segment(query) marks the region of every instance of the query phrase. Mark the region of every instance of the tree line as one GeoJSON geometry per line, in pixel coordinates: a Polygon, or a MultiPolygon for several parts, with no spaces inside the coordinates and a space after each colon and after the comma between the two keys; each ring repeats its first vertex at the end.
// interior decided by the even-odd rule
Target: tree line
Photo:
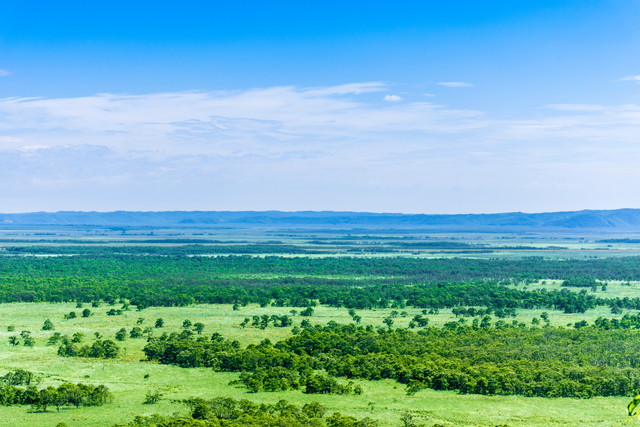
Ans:
{"type": "Polygon", "coordinates": [[[230,398],[218,397],[211,399],[194,398],[181,401],[189,408],[189,417],[152,415],[152,416],[136,416],[133,421],[125,425],[117,424],[112,427],[140,427],[144,426],[185,427],[255,427],[263,426],[296,427],[304,426],[313,427],[374,427],[378,425],[377,421],[367,417],[361,419],[335,412],[328,416],[326,407],[316,402],[299,405],[291,404],[284,400],[280,400],[275,404],[258,404],[245,399],[238,400],[230,398]]]}
{"type": "Polygon", "coordinates": [[[95,385],[64,383],[57,387],[51,386],[39,389],[34,385],[36,381],[33,373],[23,370],[11,371],[0,379],[0,405],[29,405],[37,411],[46,411],[50,407],[55,407],[58,411],[61,407],[70,406],[102,406],[112,400],[112,394],[105,385],[95,385]],[[18,387],[22,385],[27,387],[18,387]]]}
{"type": "Polygon", "coordinates": [[[604,298],[605,292],[596,295],[564,289],[560,290],[525,290],[504,285],[546,279],[564,280],[567,285],[593,285],[598,280],[640,280],[640,257],[561,261],[537,259],[513,260],[428,259],[396,258],[306,258],[230,256],[218,257],[94,255],[38,258],[28,257],[0,257],[0,302],[87,302],[128,300],[140,309],[150,306],[184,306],[194,303],[257,304],[298,307],[309,307],[318,302],[331,306],[361,309],[411,306],[423,308],[438,308],[482,305],[488,308],[538,308],[562,310],[568,313],[583,312],[600,305],[640,310],[640,298],[604,298]]]}

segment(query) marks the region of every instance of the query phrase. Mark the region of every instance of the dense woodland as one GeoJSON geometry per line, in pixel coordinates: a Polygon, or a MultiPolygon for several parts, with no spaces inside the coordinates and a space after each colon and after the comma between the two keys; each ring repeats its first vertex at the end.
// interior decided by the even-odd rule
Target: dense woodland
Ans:
{"type": "Polygon", "coordinates": [[[539,259],[503,260],[383,258],[334,258],[223,256],[214,257],[138,255],[93,255],[50,257],[0,257],[0,302],[116,301],[125,298],[141,308],[149,306],[180,306],[195,303],[254,303],[304,307],[319,303],[337,307],[364,308],[413,306],[422,308],[479,305],[494,308],[541,308],[558,309],[567,312],[583,312],[598,305],[623,308],[640,309],[640,298],[607,298],[606,292],[588,293],[582,284],[610,280],[640,280],[640,257],[558,261],[539,259]],[[546,279],[566,280],[567,289],[529,291],[504,285],[546,279]],[[583,288],[584,293],[569,290],[573,282],[583,288]]]}
{"type": "Polygon", "coordinates": [[[274,344],[268,340],[242,348],[237,341],[228,341],[216,333],[209,339],[174,333],[150,339],[144,350],[148,359],[184,367],[209,367],[220,371],[243,372],[239,380],[251,391],[275,391],[301,388],[308,393],[350,393],[344,387],[318,371],[349,379],[377,380],[387,378],[406,384],[409,394],[424,388],[482,394],[511,394],[548,397],[580,397],[628,395],[640,390],[640,373],[636,368],[640,363],[640,343],[635,330],[609,330],[598,327],[585,327],[573,329],[546,327],[537,328],[484,321],[467,327],[455,321],[442,328],[425,328],[415,332],[404,329],[397,330],[349,325],[308,326],[297,335],[274,344]]]}

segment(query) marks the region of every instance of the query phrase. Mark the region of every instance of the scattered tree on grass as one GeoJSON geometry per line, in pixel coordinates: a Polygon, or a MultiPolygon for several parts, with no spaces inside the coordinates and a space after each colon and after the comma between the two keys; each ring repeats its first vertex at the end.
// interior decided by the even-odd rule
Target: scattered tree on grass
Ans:
{"type": "Polygon", "coordinates": [[[43,324],[42,329],[43,330],[47,331],[52,330],[54,329],[54,325],[52,321],[50,319],[46,319],[43,324]]]}
{"type": "Polygon", "coordinates": [[[115,335],[115,339],[118,341],[123,341],[125,340],[127,336],[127,332],[125,328],[121,328],[121,329],[117,331],[115,335]]]}

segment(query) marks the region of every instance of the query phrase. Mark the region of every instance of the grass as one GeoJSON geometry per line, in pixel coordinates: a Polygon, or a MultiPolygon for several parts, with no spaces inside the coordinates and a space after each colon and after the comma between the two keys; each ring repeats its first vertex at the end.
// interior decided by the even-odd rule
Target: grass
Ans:
{"type": "MultiPolygon", "coordinates": [[[[196,305],[188,307],[149,308],[141,312],[126,311],[120,316],[107,316],[108,305],[91,309],[94,313],[91,317],[64,320],[63,315],[71,311],[82,312],[74,304],[17,303],[0,305],[0,374],[19,367],[43,375],[43,386],[60,384],[66,381],[108,385],[114,395],[114,402],[103,407],[55,410],[44,413],[31,412],[27,406],[4,407],[0,425],[15,426],[55,426],[59,421],[71,426],[104,426],[128,422],[136,415],[184,413],[185,408],[172,400],[198,396],[208,398],[219,396],[250,399],[257,402],[274,403],[281,399],[300,404],[317,401],[328,407],[330,412],[336,411],[362,418],[366,416],[380,420],[382,426],[398,426],[403,413],[410,413],[417,422],[430,426],[437,423],[448,426],[491,426],[502,424],[513,426],[603,426],[616,425],[625,420],[625,408],[629,398],[597,398],[585,400],[529,398],[510,396],[459,395],[452,392],[425,390],[411,396],[406,395],[404,386],[392,381],[357,381],[365,388],[362,396],[306,395],[299,391],[249,394],[244,388],[227,385],[238,376],[234,373],[216,373],[209,369],[185,369],[142,361],[145,339],[128,339],[120,343],[125,353],[115,360],[104,360],[58,357],[55,346],[47,346],[46,342],[52,331],[41,331],[44,319],[52,319],[57,332],[70,335],[76,332],[84,332],[87,343],[93,340],[93,333],[98,331],[106,338],[112,338],[116,331],[123,327],[130,331],[140,317],[144,318],[141,327],[152,326],[157,318],[164,318],[165,327],[155,331],[179,331],[184,319],[206,324],[203,334],[216,332],[245,344],[257,343],[266,337],[275,342],[290,335],[290,328],[242,328],[238,325],[246,317],[265,314],[290,314],[291,308],[248,306],[235,311],[228,305],[196,305]],[[30,330],[37,343],[33,348],[9,345],[8,337],[23,330],[30,330]],[[159,391],[164,397],[157,405],[146,405],[142,403],[147,392],[159,391]],[[15,325],[15,332],[7,332],[8,325],[15,325]]],[[[349,323],[351,319],[346,310],[327,307],[316,307],[312,323],[324,324],[332,320],[341,323],[349,323]]],[[[391,314],[392,309],[358,310],[364,324],[383,326],[382,320],[391,314]]],[[[439,314],[427,316],[435,326],[456,319],[449,310],[441,310],[439,314]]],[[[406,326],[411,318],[422,310],[406,309],[408,316],[394,318],[395,326],[406,326]]],[[[551,322],[561,324],[574,318],[550,311],[551,322]]],[[[541,312],[521,310],[518,319],[527,320],[541,312]]],[[[301,317],[295,316],[295,324],[299,324],[301,317]]]]}

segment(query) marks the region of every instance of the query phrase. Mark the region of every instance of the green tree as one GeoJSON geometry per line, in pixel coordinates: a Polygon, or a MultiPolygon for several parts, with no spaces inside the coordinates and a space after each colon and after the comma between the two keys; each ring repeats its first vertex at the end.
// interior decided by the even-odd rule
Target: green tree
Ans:
{"type": "Polygon", "coordinates": [[[116,340],[119,341],[123,341],[125,340],[127,336],[127,332],[125,328],[121,328],[120,330],[116,332],[115,337],[116,340]]]}
{"type": "Polygon", "coordinates": [[[54,325],[52,321],[50,319],[46,319],[43,324],[42,329],[48,331],[48,330],[52,330],[54,329],[54,325]]]}
{"type": "Polygon", "coordinates": [[[204,324],[200,322],[197,322],[193,324],[194,329],[199,336],[202,332],[205,326],[204,324]]]}
{"type": "Polygon", "coordinates": [[[163,395],[160,392],[156,391],[148,391],[146,395],[143,404],[154,404],[158,403],[161,399],[163,395]]]}
{"type": "Polygon", "coordinates": [[[388,317],[383,320],[383,324],[384,322],[390,330],[393,324],[394,324],[394,320],[392,318],[388,317]]]}

